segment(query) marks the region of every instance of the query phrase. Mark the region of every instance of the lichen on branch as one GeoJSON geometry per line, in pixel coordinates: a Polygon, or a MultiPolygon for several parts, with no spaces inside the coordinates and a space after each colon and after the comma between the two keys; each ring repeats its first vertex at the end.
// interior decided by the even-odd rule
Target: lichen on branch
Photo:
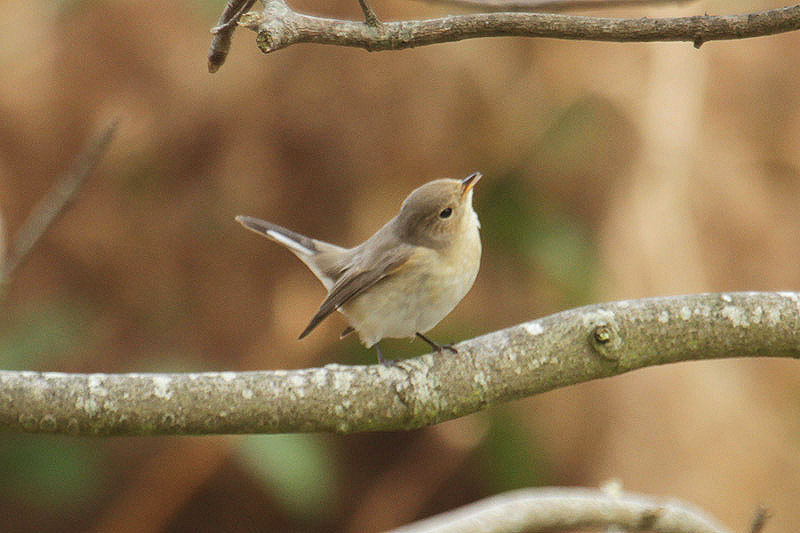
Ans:
{"type": "Polygon", "coordinates": [[[754,293],[706,294],[634,300],[592,305],[558,313],[459,343],[457,353],[430,354],[398,362],[397,366],[349,366],[332,364],[319,368],[268,371],[153,374],[77,374],[22,371],[0,371],[0,430],[81,435],[136,435],[379,431],[417,428],[460,417],[499,403],[598,378],[618,375],[638,368],[682,361],[736,357],[800,357],[800,292],[754,293]]]}

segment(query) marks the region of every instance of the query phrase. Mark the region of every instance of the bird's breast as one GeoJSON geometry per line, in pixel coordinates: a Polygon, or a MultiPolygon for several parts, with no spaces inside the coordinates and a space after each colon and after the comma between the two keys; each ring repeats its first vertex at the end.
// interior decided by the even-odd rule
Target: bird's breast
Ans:
{"type": "Polygon", "coordinates": [[[406,263],[345,305],[341,309],[366,345],[370,346],[384,337],[411,337],[417,332],[425,333],[446,317],[470,289],[476,278],[480,263],[481,247],[478,231],[476,227],[463,234],[461,239],[441,250],[420,247],[406,263]]]}

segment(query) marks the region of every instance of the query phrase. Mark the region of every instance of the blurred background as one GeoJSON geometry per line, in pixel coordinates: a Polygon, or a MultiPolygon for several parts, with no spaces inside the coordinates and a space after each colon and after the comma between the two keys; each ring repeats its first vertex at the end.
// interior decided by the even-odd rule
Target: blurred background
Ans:
{"type": "MultiPolygon", "coordinates": [[[[296,339],[324,296],[324,289],[297,259],[280,247],[240,228],[233,216],[247,213],[344,246],[360,243],[395,213],[406,194],[427,180],[484,172],[474,198],[483,226],[483,266],[471,294],[430,335],[441,342],[468,338],[579,305],[614,300],[707,291],[800,290],[800,33],[708,44],[620,44],[497,37],[381,54],[320,45],[296,45],[265,57],[255,46],[255,33],[238,30],[227,62],[215,76],[206,71],[210,34],[225,1],[11,1],[0,16],[0,209],[10,236],[91,136],[114,116],[121,120],[117,136],[72,208],[59,220],[7,288],[0,312],[0,367],[46,371],[113,372],[290,369],[331,363],[366,364],[376,359],[352,337],[337,339],[345,320],[332,316],[300,343],[296,339]]],[[[705,509],[734,529],[743,530],[760,502],[773,514],[767,531],[792,531],[800,518],[800,367],[789,360],[751,359],[688,363],[643,370],[518,401],[431,428],[403,433],[229,437],[84,439],[8,434],[0,436],[0,528],[4,531],[371,531],[410,522],[508,489],[537,485],[597,486],[614,477],[628,490],[682,498],[705,509]]],[[[616,16],[665,16],[747,12],[781,5],[755,1],[703,1],[678,8],[593,12],[616,16]]],[[[375,0],[373,6],[384,21],[444,15],[448,9],[402,0],[375,0]]],[[[329,16],[360,18],[357,1],[303,2],[295,8],[329,16]]],[[[424,353],[425,344],[391,339],[382,344],[392,358],[424,353]]]]}

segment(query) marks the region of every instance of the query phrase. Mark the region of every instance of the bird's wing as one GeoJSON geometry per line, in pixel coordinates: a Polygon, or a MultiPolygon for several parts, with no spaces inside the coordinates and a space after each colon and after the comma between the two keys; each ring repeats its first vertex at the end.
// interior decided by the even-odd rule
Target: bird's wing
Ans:
{"type": "Polygon", "coordinates": [[[347,302],[397,270],[405,265],[413,255],[416,247],[405,244],[388,248],[373,256],[372,260],[367,260],[349,266],[330,290],[328,295],[308,325],[299,337],[301,339],[307,335],[323,320],[334,311],[347,302]]]}

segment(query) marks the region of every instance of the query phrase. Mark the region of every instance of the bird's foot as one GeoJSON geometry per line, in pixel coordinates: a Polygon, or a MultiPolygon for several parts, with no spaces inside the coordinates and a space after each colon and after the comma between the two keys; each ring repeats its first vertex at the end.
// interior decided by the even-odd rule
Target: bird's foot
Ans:
{"type": "Polygon", "coordinates": [[[438,353],[441,353],[445,348],[453,353],[458,353],[458,351],[453,344],[447,344],[441,345],[431,340],[421,333],[417,332],[416,336],[430,345],[432,349],[438,353]]]}
{"type": "Polygon", "coordinates": [[[377,351],[378,358],[378,362],[383,365],[387,367],[395,366],[395,367],[399,366],[397,360],[391,359],[385,359],[382,354],[381,350],[378,344],[376,342],[375,346],[377,351]]]}
{"type": "Polygon", "coordinates": [[[458,352],[459,351],[455,348],[453,343],[447,343],[449,344],[440,345],[440,349],[437,351],[440,352],[445,349],[450,351],[455,354],[457,354],[458,352]]]}

